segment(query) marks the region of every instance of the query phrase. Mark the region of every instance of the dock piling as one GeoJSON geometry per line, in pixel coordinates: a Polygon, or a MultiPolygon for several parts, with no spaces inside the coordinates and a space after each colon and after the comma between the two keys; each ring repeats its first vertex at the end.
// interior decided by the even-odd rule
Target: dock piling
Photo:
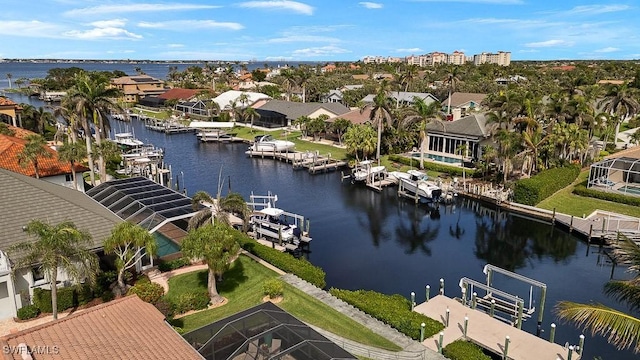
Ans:
{"type": "Polygon", "coordinates": [[[465,339],[467,338],[467,334],[468,324],[469,319],[468,316],[465,316],[464,318],[463,335],[465,339]]]}
{"type": "Polygon", "coordinates": [[[421,322],[420,337],[420,342],[422,343],[424,341],[425,333],[425,328],[426,324],[423,322],[422,324],[421,322]]]}
{"type": "Polygon", "coordinates": [[[440,295],[444,295],[444,279],[442,278],[440,278],[440,286],[439,293],[440,295]]]}
{"type": "Polygon", "coordinates": [[[517,328],[521,330],[522,329],[523,317],[523,313],[524,301],[520,299],[519,300],[518,304],[517,323],[517,328]]]}
{"type": "Polygon", "coordinates": [[[549,342],[554,343],[555,337],[556,328],[556,324],[552,322],[551,327],[549,339],[549,342]]]}
{"type": "Polygon", "coordinates": [[[466,292],[466,287],[462,287],[461,291],[462,293],[461,299],[462,301],[462,305],[466,306],[467,304],[466,292]]]}
{"type": "Polygon", "coordinates": [[[582,333],[579,337],[579,343],[577,351],[578,351],[578,355],[582,356],[583,352],[585,337],[582,333]]]}
{"type": "Polygon", "coordinates": [[[426,295],[425,302],[428,302],[430,297],[430,285],[426,285],[425,287],[425,291],[426,295]]]}
{"type": "Polygon", "coordinates": [[[415,307],[416,304],[415,299],[415,292],[411,292],[411,311],[413,311],[415,307]]]}
{"type": "Polygon", "coordinates": [[[477,293],[475,292],[472,293],[471,308],[475,310],[477,305],[477,293]]]}
{"type": "Polygon", "coordinates": [[[567,360],[571,360],[572,359],[573,349],[574,351],[574,346],[572,345],[571,344],[568,348],[567,360]]]}
{"type": "Polygon", "coordinates": [[[510,337],[507,335],[505,338],[504,351],[503,356],[503,360],[508,360],[508,349],[510,341],[510,337]]]}
{"type": "Polygon", "coordinates": [[[449,326],[450,314],[450,309],[447,307],[445,315],[445,327],[448,327],[449,326]]]}
{"type": "Polygon", "coordinates": [[[444,333],[445,332],[440,332],[439,336],[438,347],[438,353],[442,354],[443,349],[444,333]]]}
{"type": "Polygon", "coordinates": [[[495,307],[496,303],[495,299],[493,299],[491,300],[490,313],[490,317],[493,318],[494,318],[495,312],[495,307]]]}
{"type": "Polygon", "coordinates": [[[574,216],[572,215],[571,214],[569,229],[570,234],[573,230],[573,224],[574,216]]]}

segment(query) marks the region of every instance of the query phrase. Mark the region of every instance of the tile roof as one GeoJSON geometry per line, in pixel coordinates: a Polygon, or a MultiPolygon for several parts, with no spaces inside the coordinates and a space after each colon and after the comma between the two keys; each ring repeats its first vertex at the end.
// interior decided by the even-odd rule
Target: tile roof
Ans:
{"type": "Polygon", "coordinates": [[[2,189],[2,201],[0,201],[0,213],[3,214],[0,224],[0,250],[5,250],[12,245],[30,239],[22,229],[30,220],[37,219],[55,224],[68,220],[73,221],[78,228],[88,231],[92,236],[93,242],[89,247],[93,249],[99,249],[115,224],[122,222],[120,218],[83,193],[76,190],[42,180],[29,177],[0,168],[0,189],[2,189]]]}
{"type": "Polygon", "coordinates": [[[345,114],[340,115],[332,118],[327,121],[332,122],[339,118],[343,118],[350,121],[353,124],[364,124],[370,121],[371,107],[367,107],[362,110],[356,109],[352,110],[345,114]]]}
{"type": "MultiPolygon", "coordinates": [[[[470,93],[454,92],[451,96],[451,106],[456,107],[460,106],[472,101],[479,105],[486,98],[487,94],[477,93],[470,93]]],[[[444,106],[448,105],[449,97],[442,102],[443,107],[444,106]]]]}
{"type": "Polygon", "coordinates": [[[0,96],[0,106],[14,106],[18,104],[14,102],[14,101],[6,97],[0,96]]]}
{"type": "MultiPolygon", "coordinates": [[[[135,294],[97,306],[67,317],[16,333],[4,336],[0,341],[0,345],[12,349],[23,343],[33,349],[49,349],[49,354],[34,354],[33,358],[38,360],[61,359],[69,360],[100,359],[110,360],[121,359],[148,359],[187,360],[204,358],[164,321],[164,316],[151,304],[142,301],[135,294]]],[[[23,360],[22,355],[5,352],[4,359],[23,360]]]]}
{"type": "Polygon", "coordinates": [[[264,110],[277,112],[283,114],[289,119],[294,120],[299,118],[302,116],[308,116],[321,109],[323,109],[338,116],[348,113],[350,109],[339,103],[314,103],[316,102],[306,103],[293,102],[282,100],[271,100],[258,108],[264,110]]]}
{"type": "Polygon", "coordinates": [[[187,100],[192,98],[203,90],[197,89],[192,89],[174,88],[169,90],[158,96],[159,98],[168,100],[171,99],[187,100]]]}
{"type": "MultiPolygon", "coordinates": [[[[24,148],[27,141],[26,139],[4,135],[0,135],[0,168],[5,169],[25,175],[35,177],[35,169],[31,164],[21,165],[18,160],[18,155],[24,148]]],[[[47,147],[47,151],[51,154],[50,158],[39,157],[38,162],[38,168],[40,177],[44,177],[68,174],[71,174],[71,167],[70,163],[60,161],[56,151],[47,147]]],[[[75,165],[75,172],[86,171],[85,167],[79,165],[75,165]]],[[[16,135],[24,136],[29,135],[25,130],[17,131],[16,135]]]]}
{"type": "Polygon", "coordinates": [[[489,133],[487,129],[485,116],[481,114],[473,114],[455,121],[440,121],[427,124],[427,131],[431,133],[441,133],[455,135],[462,135],[474,137],[479,137],[483,138],[489,136],[489,133]],[[444,125],[444,131],[442,130],[444,125]]]}
{"type": "MultiPolygon", "coordinates": [[[[427,105],[435,101],[438,101],[436,97],[429,93],[407,92],[399,91],[401,92],[393,91],[389,91],[389,97],[395,100],[399,100],[400,102],[413,103],[414,96],[423,99],[427,105]]],[[[375,94],[369,94],[360,101],[367,103],[374,103],[375,94]]]]}

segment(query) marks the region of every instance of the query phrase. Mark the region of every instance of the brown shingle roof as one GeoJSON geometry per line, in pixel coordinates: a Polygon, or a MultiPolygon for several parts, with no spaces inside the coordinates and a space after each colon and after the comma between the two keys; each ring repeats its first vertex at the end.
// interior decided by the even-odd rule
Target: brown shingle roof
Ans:
{"type": "Polygon", "coordinates": [[[352,110],[347,113],[337,116],[328,120],[329,122],[333,122],[339,118],[343,118],[350,121],[353,124],[364,124],[370,121],[371,107],[367,107],[362,110],[356,109],[352,110]]]}
{"type": "MultiPolygon", "coordinates": [[[[45,350],[48,345],[49,354],[34,354],[34,359],[40,360],[59,359],[71,360],[98,359],[112,360],[117,359],[179,359],[184,360],[204,358],[164,321],[164,316],[152,305],[141,300],[133,295],[90,308],[79,313],[20,332],[4,336],[0,341],[3,348],[13,349],[23,342],[32,349],[38,346],[45,350]]],[[[5,353],[4,359],[22,360],[22,355],[5,353]]]]}
{"type": "Polygon", "coordinates": [[[167,100],[173,99],[184,100],[188,100],[192,98],[202,91],[198,89],[192,89],[174,88],[169,90],[158,96],[159,98],[167,100]]]}
{"type": "MultiPolygon", "coordinates": [[[[486,98],[487,94],[479,93],[472,93],[454,92],[451,96],[451,106],[456,107],[460,106],[472,101],[479,105],[486,98]]],[[[442,102],[442,105],[448,105],[448,98],[442,102]]]]}
{"type": "MultiPolygon", "coordinates": [[[[24,148],[27,141],[21,138],[4,135],[0,135],[0,168],[5,169],[31,177],[35,177],[35,170],[32,164],[27,164],[23,167],[18,160],[18,155],[24,148]]],[[[47,147],[47,151],[51,154],[50,158],[39,157],[38,162],[38,168],[40,177],[54,176],[58,175],[71,174],[71,167],[70,163],[60,161],[56,151],[47,147]]],[[[75,167],[76,172],[81,171],[86,171],[87,168],[77,165],[75,167]]]]}

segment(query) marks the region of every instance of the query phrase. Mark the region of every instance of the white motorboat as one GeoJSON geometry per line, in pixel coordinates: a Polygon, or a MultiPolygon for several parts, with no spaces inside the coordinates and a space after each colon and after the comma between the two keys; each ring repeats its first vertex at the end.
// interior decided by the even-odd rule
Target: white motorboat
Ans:
{"type": "Polygon", "coordinates": [[[391,171],[393,172],[388,172],[387,176],[388,178],[393,180],[396,184],[399,183],[402,178],[408,179],[412,176],[410,174],[406,172],[396,171],[391,171]]]}
{"type": "Polygon", "coordinates": [[[222,130],[204,130],[197,133],[196,135],[199,140],[203,142],[230,142],[234,140],[234,136],[231,134],[229,134],[222,130]]]}
{"type": "Polygon", "coordinates": [[[153,160],[162,160],[164,153],[163,149],[156,147],[150,144],[143,144],[143,145],[133,148],[129,150],[122,154],[122,159],[126,161],[129,160],[133,160],[141,158],[149,158],[153,160]]]}
{"type": "Polygon", "coordinates": [[[294,150],[295,145],[292,141],[280,140],[274,139],[272,135],[268,134],[266,135],[260,135],[255,137],[254,141],[249,150],[255,151],[282,152],[286,152],[294,150]]]}
{"type": "Polygon", "coordinates": [[[300,215],[287,212],[275,206],[277,199],[277,195],[258,196],[251,194],[248,205],[252,207],[253,211],[249,223],[256,239],[264,238],[283,246],[288,250],[293,251],[298,249],[302,243],[307,243],[311,241],[308,233],[303,231],[304,223],[304,217],[300,215]]]}
{"type": "Polygon", "coordinates": [[[123,132],[121,133],[115,133],[113,141],[125,149],[129,149],[137,147],[144,145],[145,143],[135,138],[132,132],[123,132]]]}
{"type": "Polygon", "coordinates": [[[382,178],[386,176],[387,172],[385,166],[374,166],[373,161],[369,160],[365,160],[356,164],[356,165],[352,170],[352,181],[362,182],[362,181],[366,182],[382,178]]]}
{"type": "Polygon", "coordinates": [[[434,182],[428,180],[428,176],[423,172],[416,170],[409,170],[407,173],[411,176],[408,178],[400,178],[399,191],[406,191],[411,193],[426,201],[440,201],[442,194],[442,189],[434,182]]]}

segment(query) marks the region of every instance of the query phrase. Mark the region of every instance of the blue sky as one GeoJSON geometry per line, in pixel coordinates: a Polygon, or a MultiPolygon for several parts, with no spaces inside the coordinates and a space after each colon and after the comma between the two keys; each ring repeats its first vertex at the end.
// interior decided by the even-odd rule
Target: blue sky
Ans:
{"type": "Polygon", "coordinates": [[[383,1],[311,0],[227,1],[205,0],[128,0],[120,1],[98,0],[2,0],[3,10],[0,14],[0,58],[130,59],[171,60],[246,60],[355,61],[369,55],[395,56],[400,57],[438,51],[445,52],[464,51],[467,56],[482,52],[511,51],[513,60],[592,59],[640,59],[640,4],[634,1],[620,2],[600,2],[541,0],[387,0],[383,1]]]}

